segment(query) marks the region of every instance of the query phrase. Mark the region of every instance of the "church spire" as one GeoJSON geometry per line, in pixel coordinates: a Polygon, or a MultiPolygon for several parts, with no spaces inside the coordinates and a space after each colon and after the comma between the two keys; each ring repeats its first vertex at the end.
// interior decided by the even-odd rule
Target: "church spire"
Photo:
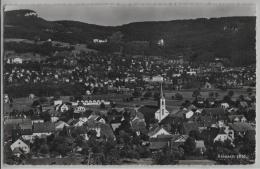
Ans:
{"type": "Polygon", "coordinates": [[[164,96],[162,86],[162,82],[161,84],[161,88],[160,95],[161,99],[165,97],[164,96]]]}

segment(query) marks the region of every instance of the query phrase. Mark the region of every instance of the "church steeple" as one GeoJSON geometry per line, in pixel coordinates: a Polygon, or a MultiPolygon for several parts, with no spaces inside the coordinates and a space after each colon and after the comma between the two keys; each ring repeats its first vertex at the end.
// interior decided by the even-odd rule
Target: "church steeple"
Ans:
{"type": "Polygon", "coordinates": [[[155,118],[160,122],[166,117],[167,117],[169,113],[166,109],[165,97],[164,96],[163,91],[162,84],[161,82],[160,91],[160,106],[158,111],[157,109],[157,112],[155,114],[155,118]]]}
{"type": "Polygon", "coordinates": [[[164,96],[162,86],[162,82],[161,84],[161,89],[160,94],[161,98],[160,96],[161,99],[165,97],[164,96]]]}

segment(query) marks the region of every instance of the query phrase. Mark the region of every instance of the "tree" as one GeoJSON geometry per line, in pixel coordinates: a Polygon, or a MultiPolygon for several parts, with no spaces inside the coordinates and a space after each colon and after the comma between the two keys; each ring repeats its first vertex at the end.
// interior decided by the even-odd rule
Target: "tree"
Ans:
{"type": "Polygon", "coordinates": [[[105,109],[106,107],[104,103],[102,102],[100,105],[101,110],[102,109],[105,109]]]}
{"type": "Polygon", "coordinates": [[[154,159],[156,164],[163,165],[177,164],[178,160],[179,160],[179,156],[180,156],[178,151],[170,151],[168,147],[164,147],[162,151],[161,151],[156,154],[154,159]]]}
{"type": "Polygon", "coordinates": [[[180,93],[176,93],[175,95],[175,99],[178,100],[182,100],[183,98],[183,97],[180,93]]]}
{"type": "Polygon", "coordinates": [[[247,88],[247,92],[248,94],[253,92],[253,89],[251,88],[247,88]]]}
{"type": "Polygon", "coordinates": [[[200,90],[198,89],[196,90],[194,90],[192,96],[193,97],[197,98],[196,99],[200,96],[201,96],[200,90]]]}
{"type": "Polygon", "coordinates": [[[196,146],[195,139],[192,137],[188,137],[184,144],[184,148],[183,146],[185,154],[190,155],[192,155],[195,151],[196,146]]]}
{"type": "Polygon", "coordinates": [[[234,93],[233,89],[232,91],[231,89],[228,93],[229,98],[230,97],[233,97],[234,93]]]}
{"type": "Polygon", "coordinates": [[[147,98],[152,97],[152,92],[148,91],[143,95],[146,99],[147,98]]]}
{"type": "Polygon", "coordinates": [[[40,116],[44,121],[45,122],[51,121],[51,116],[49,112],[47,111],[43,112],[42,113],[41,111],[40,116]]]}
{"type": "Polygon", "coordinates": [[[44,145],[41,145],[40,149],[40,153],[44,154],[48,154],[49,152],[49,148],[47,144],[42,144],[44,145]]]}
{"type": "Polygon", "coordinates": [[[209,92],[208,96],[209,94],[209,98],[214,98],[215,97],[215,93],[213,92],[209,92]]]}

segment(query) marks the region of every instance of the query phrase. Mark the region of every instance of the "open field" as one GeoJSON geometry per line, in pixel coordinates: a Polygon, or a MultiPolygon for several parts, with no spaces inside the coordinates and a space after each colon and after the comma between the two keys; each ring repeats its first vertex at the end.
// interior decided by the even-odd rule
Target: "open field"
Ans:
{"type": "MultiPolygon", "coordinates": [[[[192,94],[195,89],[191,90],[172,91],[166,90],[163,92],[165,93],[167,109],[170,111],[177,109],[185,100],[189,100],[192,101],[193,99],[192,94]],[[172,98],[177,92],[183,95],[183,100],[173,100],[172,98]]],[[[104,95],[104,97],[109,98],[113,101],[115,101],[119,107],[125,106],[129,107],[145,105],[157,105],[157,101],[154,100],[154,98],[149,98],[149,99],[129,101],[130,102],[123,101],[120,94],[107,94],[109,95],[104,95]]],[[[25,110],[29,109],[33,102],[36,98],[33,100],[28,99],[28,97],[24,97],[22,98],[15,98],[13,101],[13,107],[11,108],[7,106],[4,105],[4,109],[5,111],[9,111],[14,109],[22,111],[25,110]]],[[[221,99],[227,94],[229,90],[225,91],[219,90],[215,89],[217,90],[211,90],[205,91],[207,90],[202,90],[201,93],[202,97],[207,98],[210,91],[219,92],[219,97],[217,98],[221,99]]],[[[246,89],[232,89],[234,92],[233,100],[237,98],[241,95],[247,95],[246,89]]],[[[69,96],[61,96],[61,99],[65,102],[69,102],[69,96]]],[[[255,95],[255,90],[253,92],[255,95]]]]}

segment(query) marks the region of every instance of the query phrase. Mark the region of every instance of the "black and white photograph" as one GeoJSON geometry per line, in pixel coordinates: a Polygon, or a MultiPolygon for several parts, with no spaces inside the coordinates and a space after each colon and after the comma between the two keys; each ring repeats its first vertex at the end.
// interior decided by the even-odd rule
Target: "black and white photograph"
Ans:
{"type": "Polygon", "coordinates": [[[30,4],[6,4],[2,5],[2,47],[1,68],[2,88],[1,92],[2,156],[4,166],[27,165],[72,165],[82,166],[95,165],[203,165],[207,166],[224,165],[254,165],[256,161],[256,35],[257,8],[254,3],[216,3],[146,4],[120,4],[30,4]]]}

